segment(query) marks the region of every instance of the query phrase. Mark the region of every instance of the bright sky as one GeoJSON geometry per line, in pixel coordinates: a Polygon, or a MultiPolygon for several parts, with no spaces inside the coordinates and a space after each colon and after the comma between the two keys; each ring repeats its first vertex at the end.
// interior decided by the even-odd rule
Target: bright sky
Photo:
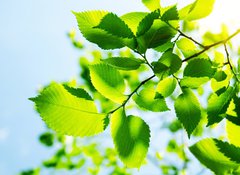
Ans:
{"type": "MultiPolygon", "coordinates": [[[[79,52],[73,49],[69,41],[66,36],[66,32],[77,25],[71,11],[82,11],[92,9],[103,9],[116,12],[120,14],[132,11],[142,11],[147,9],[140,3],[140,0],[53,0],[43,0],[39,1],[27,0],[15,1],[17,0],[0,0],[0,20],[1,24],[0,31],[0,80],[1,82],[0,91],[0,174],[8,175],[15,174],[21,169],[30,168],[39,164],[43,158],[48,158],[51,152],[40,145],[37,140],[38,134],[44,131],[44,125],[39,116],[34,110],[33,105],[27,98],[34,96],[39,85],[44,85],[53,80],[64,81],[72,78],[78,76],[78,60],[79,52]]],[[[216,30],[220,29],[220,25],[223,21],[230,25],[233,32],[237,26],[240,27],[240,14],[239,10],[240,4],[240,0],[216,0],[216,4],[215,9],[212,15],[201,22],[206,30],[216,30]]],[[[179,2],[186,4],[193,1],[189,0],[180,1],[174,0],[162,0],[163,3],[173,4],[179,2]]]]}

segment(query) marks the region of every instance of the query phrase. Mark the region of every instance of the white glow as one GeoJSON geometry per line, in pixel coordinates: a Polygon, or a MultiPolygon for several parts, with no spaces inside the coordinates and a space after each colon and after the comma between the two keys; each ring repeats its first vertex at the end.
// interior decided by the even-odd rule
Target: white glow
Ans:
{"type": "Polygon", "coordinates": [[[234,32],[238,29],[240,28],[240,1],[238,0],[216,0],[215,4],[214,9],[211,15],[207,17],[200,21],[201,30],[205,30],[203,31],[209,30],[213,31],[218,32],[221,30],[221,26],[222,24],[226,24],[228,26],[229,30],[230,33],[234,32]]]}

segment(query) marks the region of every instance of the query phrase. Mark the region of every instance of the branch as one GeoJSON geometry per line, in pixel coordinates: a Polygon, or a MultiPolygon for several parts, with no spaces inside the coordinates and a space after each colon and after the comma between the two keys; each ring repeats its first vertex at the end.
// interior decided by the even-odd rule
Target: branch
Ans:
{"type": "Polygon", "coordinates": [[[119,106],[113,110],[107,113],[108,115],[113,113],[119,109],[123,107],[125,107],[126,104],[130,99],[137,91],[139,88],[150,80],[156,76],[154,75],[152,75],[152,76],[144,80],[130,93],[125,101],[119,106]]]}
{"type": "Polygon", "coordinates": [[[224,44],[234,37],[238,34],[240,33],[240,29],[238,29],[238,30],[227,38],[223,40],[217,42],[213,44],[206,46],[204,46],[204,49],[199,52],[196,53],[188,57],[181,61],[184,62],[189,61],[191,59],[200,55],[205,52],[211,48],[221,44],[224,44]]]}

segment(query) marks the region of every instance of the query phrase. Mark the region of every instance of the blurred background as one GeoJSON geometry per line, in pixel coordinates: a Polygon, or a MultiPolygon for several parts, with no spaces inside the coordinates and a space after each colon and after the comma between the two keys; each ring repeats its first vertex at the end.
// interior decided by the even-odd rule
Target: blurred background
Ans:
{"type": "MultiPolygon", "coordinates": [[[[1,83],[0,88],[0,175],[11,175],[19,173],[22,170],[38,166],[42,161],[53,154],[54,149],[48,149],[39,144],[38,138],[40,133],[45,132],[45,126],[38,114],[34,110],[33,103],[27,99],[36,95],[38,89],[47,84],[53,80],[61,82],[76,78],[79,74],[79,62],[78,58],[80,54],[80,50],[74,49],[66,34],[73,28],[77,29],[77,23],[71,11],[83,11],[93,9],[102,9],[114,12],[118,14],[122,14],[133,11],[146,11],[147,9],[141,4],[140,0],[100,0],[90,0],[86,1],[76,0],[46,0],[36,1],[24,0],[20,1],[8,0],[0,0],[0,79],[1,83]]],[[[231,0],[227,1],[221,0],[216,0],[215,10],[212,15],[205,19],[200,21],[200,33],[207,30],[220,31],[222,22],[227,23],[230,28],[230,33],[234,31],[239,25],[240,13],[237,11],[239,7],[237,0],[231,0]]],[[[192,1],[163,0],[163,5],[179,3],[180,7],[185,5],[192,1]]]]}

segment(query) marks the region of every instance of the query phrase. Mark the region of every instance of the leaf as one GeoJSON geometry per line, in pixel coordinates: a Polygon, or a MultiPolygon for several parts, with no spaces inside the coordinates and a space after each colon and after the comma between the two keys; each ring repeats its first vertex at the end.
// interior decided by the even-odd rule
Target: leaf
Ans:
{"type": "Polygon", "coordinates": [[[115,14],[111,13],[109,13],[103,17],[100,23],[100,24],[97,25],[96,28],[99,28],[104,30],[113,35],[124,38],[133,38],[134,36],[133,32],[132,32],[124,21],[115,14]]]}
{"type": "Polygon", "coordinates": [[[239,167],[239,164],[236,163],[231,161],[228,157],[224,156],[224,154],[220,152],[218,146],[217,148],[216,143],[214,139],[203,139],[192,146],[191,145],[190,150],[199,161],[214,172],[219,175],[231,174],[235,172],[239,167]]]}
{"type": "Polygon", "coordinates": [[[137,32],[136,35],[139,36],[143,35],[144,34],[150,29],[153,24],[154,20],[159,18],[160,14],[160,12],[161,11],[158,10],[154,11],[150,13],[143,18],[139,24],[137,28],[137,32]]]}
{"type": "Polygon", "coordinates": [[[198,50],[194,42],[186,38],[182,38],[176,42],[176,44],[179,49],[182,53],[185,58],[186,58],[193,55],[198,52],[198,50]]]}
{"type": "Polygon", "coordinates": [[[193,77],[208,77],[210,78],[214,76],[215,70],[216,69],[212,68],[212,64],[210,60],[204,59],[195,59],[191,61],[190,61],[185,68],[183,74],[184,76],[193,77]]]}
{"type": "Polygon", "coordinates": [[[226,142],[224,142],[220,140],[214,139],[215,143],[216,141],[216,146],[218,147],[219,151],[223,153],[226,157],[230,158],[230,160],[236,162],[236,163],[240,163],[240,148],[237,147],[233,145],[226,142]]]}
{"type": "Polygon", "coordinates": [[[143,162],[143,161],[146,156],[148,150],[150,139],[150,131],[149,127],[141,118],[134,116],[128,116],[127,118],[124,110],[120,109],[118,111],[114,112],[111,118],[111,133],[114,143],[116,149],[120,158],[126,166],[130,168],[135,168],[133,167],[139,168],[143,162]]]}
{"type": "Polygon", "coordinates": [[[133,39],[123,38],[116,36],[113,35],[101,29],[95,28],[94,27],[98,25],[101,21],[102,18],[109,13],[105,11],[85,11],[87,12],[82,12],[76,13],[78,12],[73,12],[73,13],[76,17],[78,23],[79,29],[83,35],[87,40],[96,44],[101,48],[104,49],[112,49],[121,48],[127,46],[131,48],[134,48],[136,43],[135,43],[133,39]]]}
{"type": "Polygon", "coordinates": [[[140,59],[129,57],[113,57],[103,60],[103,62],[117,69],[124,70],[135,70],[139,68],[144,61],[140,59]]]}
{"type": "Polygon", "coordinates": [[[137,32],[138,27],[140,22],[149,14],[145,12],[132,12],[130,13],[124,14],[124,15],[120,17],[129,27],[134,34],[138,33],[137,32]]]}
{"type": "Polygon", "coordinates": [[[215,123],[219,123],[225,116],[226,118],[226,112],[232,97],[235,91],[236,90],[232,87],[229,87],[227,90],[220,95],[218,96],[217,94],[213,93],[210,97],[208,101],[207,113],[208,115],[208,122],[207,126],[209,126],[215,123]]]}
{"type": "Polygon", "coordinates": [[[189,139],[191,134],[197,126],[201,118],[201,113],[200,104],[198,101],[198,100],[192,91],[188,89],[182,89],[183,93],[179,96],[177,98],[175,101],[174,107],[175,107],[176,114],[181,123],[182,123],[188,134],[189,139]]]}
{"type": "Polygon", "coordinates": [[[83,89],[81,88],[74,88],[67,85],[63,85],[66,90],[71,94],[79,98],[83,98],[84,99],[93,101],[92,97],[83,89]]]}
{"type": "Polygon", "coordinates": [[[226,130],[228,139],[230,143],[236,146],[240,147],[240,139],[239,135],[240,131],[240,122],[239,125],[235,124],[232,122],[231,121],[227,121],[226,124],[226,130]]]}
{"type": "Polygon", "coordinates": [[[166,78],[162,80],[158,83],[156,91],[161,95],[166,98],[167,97],[171,95],[174,91],[176,87],[177,83],[177,80],[175,78],[171,77],[167,78],[166,78]]]}
{"type": "Polygon", "coordinates": [[[181,79],[180,83],[182,88],[183,87],[187,87],[195,89],[199,88],[200,86],[208,82],[209,80],[209,78],[207,77],[185,77],[187,76],[183,77],[183,79],[181,79]]]}
{"type": "Polygon", "coordinates": [[[213,78],[218,82],[225,80],[227,78],[227,74],[223,71],[217,71],[214,76],[213,78]]]}
{"type": "Polygon", "coordinates": [[[170,27],[164,22],[159,19],[155,19],[157,20],[154,20],[153,24],[151,27],[145,34],[138,37],[137,38],[138,48],[139,52],[144,53],[145,53],[147,48],[154,48],[164,44],[167,42],[169,42],[176,34],[176,30],[175,30],[170,27]]]}
{"type": "Polygon", "coordinates": [[[47,87],[41,92],[39,96],[29,99],[35,102],[38,111],[42,118],[50,128],[61,134],[84,137],[85,136],[89,136],[97,134],[103,131],[104,128],[103,121],[105,114],[98,114],[97,109],[93,101],[86,98],[80,98],[70,93],[61,84],[53,83],[47,87]]]}
{"type": "Polygon", "coordinates": [[[96,65],[91,65],[89,69],[90,69],[90,75],[92,83],[98,92],[102,94],[102,95],[116,103],[122,104],[126,99],[126,96],[123,95],[125,88],[124,80],[120,73],[114,68],[108,65],[104,64],[94,64],[96,65]]]}
{"type": "Polygon", "coordinates": [[[165,11],[161,18],[161,20],[166,21],[174,20],[178,20],[179,19],[178,14],[177,8],[175,4],[174,6],[170,7],[167,11],[165,11]]]}
{"type": "Polygon", "coordinates": [[[161,79],[166,77],[177,72],[181,67],[182,63],[181,59],[175,54],[173,54],[171,50],[169,50],[162,54],[162,55],[158,61],[157,62],[153,62],[152,64],[154,67],[154,73],[161,79]]]}
{"type": "Polygon", "coordinates": [[[209,15],[212,11],[214,6],[215,0],[196,0],[195,2],[185,7],[179,11],[179,18],[182,19],[191,21],[192,20],[197,20],[205,17],[209,15]]]}
{"type": "Polygon", "coordinates": [[[155,90],[152,88],[146,88],[142,90],[141,90],[139,94],[135,95],[134,98],[133,98],[137,105],[142,108],[155,112],[160,112],[169,110],[169,108],[168,108],[164,98],[156,98],[155,100],[155,90]]]}
{"type": "Polygon", "coordinates": [[[154,11],[154,10],[162,8],[160,6],[160,0],[142,0],[142,2],[150,11],[154,11]]]}

